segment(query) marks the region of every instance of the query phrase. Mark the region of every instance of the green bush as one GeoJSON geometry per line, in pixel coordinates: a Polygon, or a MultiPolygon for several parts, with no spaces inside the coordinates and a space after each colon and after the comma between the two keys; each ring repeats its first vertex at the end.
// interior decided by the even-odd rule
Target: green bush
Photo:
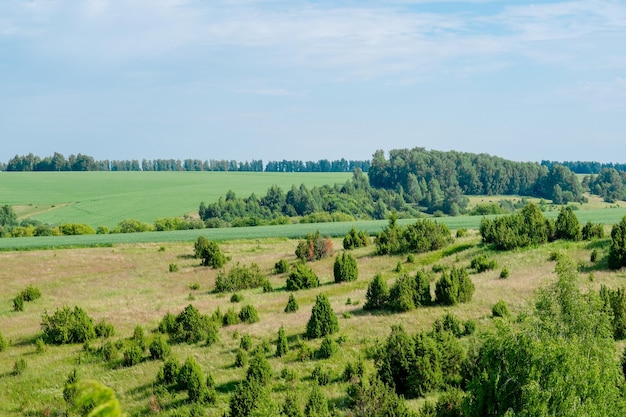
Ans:
{"type": "Polygon", "coordinates": [[[238,293],[234,293],[231,295],[230,302],[234,303],[238,303],[241,302],[244,298],[242,294],[238,293]]]}
{"type": "Polygon", "coordinates": [[[435,289],[436,299],[436,303],[442,305],[454,305],[458,303],[465,303],[470,301],[473,295],[475,288],[473,283],[469,277],[466,269],[462,268],[458,269],[454,267],[449,271],[444,272],[439,280],[437,281],[435,289]]]}
{"type": "Polygon", "coordinates": [[[234,309],[230,308],[224,315],[222,319],[222,322],[223,326],[235,325],[240,323],[240,319],[238,314],[236,313],[235,313],[234,309]]]}
{"type": "Polygon", "coordinates": [[[157,383],[169,385],[174,384],[177,380],[179,373],[180,365],[174,358],[169,358],[164,362],[163,366],[159,372],[157,376],[157,383]]]}
{"type": "Polygon", "coordinates": [[[153,360],[158,360],[163,359],[167,357],[171,354],[171,348],[164,338],[160,335],[156,335],[150,344],[149,349],[150,355],[153,360]]]}
{"type": "Polygon", "coordinates": [[[87,235],[96,234],[96,231],[90,226],[86,224],[67,223],[62,225],[58,226],[59,231],[64,235],[87,235]]]}
{"type": "Polygon", "coordinates": [[[429,219],[421,219],[410,225],[405,228],[398,226],[395,217],[392,217],[388,226],[382,231],[378,233],[376,240],[377,252],[382,255],[387,254],[401,254],[410,252],[419,253],[440,249],[450,244],[453,240],[450,231],[446,225],[429,219]]]}
{"type": "Polygon", "coordinates": [[[286,286],[288,291],[296,291],[300,289],[304,289],[315,288],[319,286],[319,280],[317,276],[307,265],[303,263],[299,263],[290,273],[286,282],[286,286]]]}
{"type": "Polygon", "coordinates": [[[290,313],[298,311],[299,307],[297,302],[292,292],[289,297],[287,305],[285,307],[284,312],[286,313],[290,313]]]}
{"type": "Polygon", "coordinates": [[[239,291],[240,290],[261,287],[267,280],[257,264],[253,263],[249,266],[241,265],[238,264],[232,267],[228,272],[224,271],[220,271],[217,276],[215,291],[219,293],[239,291]]]}
{"type": "Polygon", "coordinates": [[[358,231],[354,228],[351,228],[347,235],[343,238],[343,248],[346,250],[350,250],[355,249],[361,247],[365,247],[369,245],[370,238],[366,232],[362,231],[358,231]]]}
{"type": "Polygon", "coordinates": [[[199,236],[194,246],[195,254],[196,258],[202,259],[202,265],[211,267],[215,269],[220,268],[226,263],[226,258],[219,246],[216,242],[209,240],[203,236],[199,236]]]}
{"type": "Polygon", "coordinates": [[[339,329],[338,321],[336,316],[330,305],[328,298],[324,293],[317,295],[315,304],[313,307],[311,315],[307,323],[306,328],[305,336],[309,339],[319,338],[337,332],[339,329]]]}
{"type": "Polygon", "coordinates": [[[131,337],[131,339],[134,343],[142,349],[142,351],[146,349],[146,344],[144,330],[142,326],[138,325],[134,328],[132,339],[131,337]]]}
{"type": "Polygon", "coordinates": [[[23,311],[24,309],[24,299],[22,294],[20,292],[13,300],[13,310],[17,312],[23,311]]]}
{"type": "Polygon", "coordinates": [[[2,334],[1,332],[0,334],[0,352],[1,352],[7,349],[9,345],[7,341],[2,334]]]}
{"type": "Polygon", "coordinates": [[[40,290],[36,287],[29,285],[21,293],[23,300],[27,302],[33,301],[40,298],[42,294],[40,290]]]}
{"type": "Polygon", "coordinates": [[[322,368],[319,364],[317,365],[316,365],[311,375],[311,379],[320,386],[328,385],[330,383],[331,379],[330,372],[327,370],[322,369],[322,368]]]}
{"type": "Polygon", "coordinates": [[[341,254],[337,256],[334,262],[333,270],[334,274],[334,279],[336,283],[355,281],[358,277],[358,270],[357,263],[354,257],[350,254],[346,252],[342,252],[341,254]]]}
{"type": "Polygon", "coordinates": [[[102,345],[101,351],[101,355],[103,359],[107,362],[113,362],[117,360],[119,352],[118,353],[118,349],[113,342],[108,341],[102,345]]]}
{"type": "Polygon", "coordinates": [[[251,305],[245,305],[241,310],[239,314],[239,319],[244,323],[254,323],[259,321],[259,318],[257,310],[251,305]]]}
{"type": "Polygon", "coordinates": [[[415,280],[407,275],[400,276],[391,288],[389,294],[388,303],[387,301],[386,307],[393,311],[404,312],[412,310],[416,308],[414,301],[415,295],[415,280]]]}
{"type": "Polygon", "coordinates": [[[338,350],[338,345],[331,337],[327,335],[322,341],[320,348],[317,352],[317,357],[321,359],[325,359],[329,358],[335,354],[338,350]]]}
{"type": "Polygon", "coordinates": [[[305,407],[304,413],[306,417],[330,417],[331,415],[328,409],[328,403],[324,395],[320,389],[318,385],[313,385],[312,390],[305,407]]]}
{"type": "Polygon", "coordinates": [[[613,225],[611,232],[611,242],[609,250],[608,265],[610,269],[619,269],[626,266],[626,216],[624,216],[620,222],[620,223],[613,225]]]}
{"type": "Polygon", "coordinates": [[[171,273],[178,272],[179,270],[179,268],[177,264],[175,263],[170,263],[169,266],[169,272],[171,273]]]}
{"type": "Polygon", "coordinates": [[[278,332],[278,335],[276,349],[276,357],[281,357],[287,354],[289,349],[288,344],[288,342],[285,330],[283,326],[281,326],[278,332]]]}
{"type": "Polygon", "coordinates": [[[473,258],[471,262],[470,267],[476,271],[476,273],[481,273],[485,271],[490,270],[497,268],[497,261],[490,259],[485,255],[480,255],[474,258],[473,258]]]}
{"type": "Polygon", "coordinates": [[[235,357],[235,361],[234,366],[240,368],[246,367],[248,363],[248,356],[247,352],[243,349],[239,348],[241,349],[238,349],[235,357]]]}
{"type": "Polygon", "coordinates": [[[288,272],[289,268],[289,264],[285,259],[281,259],[275,263],[274,269],[276,274],[280,274],[288,272]]]}
{"type": "Polygon", "coordinates": [[[36,351],[37,353],[41,353],[45,352],[46,348],[46,345],[43,339],[44,338],[38,337],[35,342],[36,347],[36,351]]]}
{"type": "Polygon", "coordinates": [[[571,206],[562,207],[555,224],[555,238],[558,239],[572,240],[576,241],[581,240],[582,236],[580,224],[571,206]]]}
{"type": "Polygon", "coordinates": [[[241,337],[240,342],[240,348],[244,350],[245,351],[249,351],[252,346],[252,339],[250,335],[249,334],[245,334],[241,337]]]}
{"type": "Polygon", "coordinates": [[[281,416],[288,417],[304,417],[303,413],[299,406],[298,406],[296,394],[292,393],[288,393],[285,399],[285,401],[281,408],[281,416]]]}
{"type": "Polygon", "coordinates": [[[366,301],[363,307],[365,311],[366,310],[377,310],[381,309],[386,308],[389,297],[389,290],[386,282],[383,278],[381,274],[376,274],[371,283],[369,284],[366,295],[366,301]]]}
{"type": "Polygon", "coordinates": [[[500,273],[500,277],[501,279],[505,279],[509,277],[510,276],[510,272],[507,266],[503,267],[500,273]]]}
{"type": "Polygon", "coordinates": [[[51,316],[44,312],[41,322],[41,326],[43,331],[43,339],[48,344],[82,343],[96,337],[95,328],[92,319],[79,307],[75,306],[73,310],[66,306],[61,309],[57,309],[53,315],[51,316]]]}
{"type": "Polygon", "coordinates": [[[107,323],[103,320],[99,321],[94,327],[96,337],[103,338],[109,338],[115,335],[115,330],[113,325],[109,323],[107,323]]]}
{"type": "Polygon", "coordinates": [[[600,224],[595,224],[589,221],[586,225],[582,227],[581,236],[583,240],[588,240],[599,239],[603,238],[605,234],[604,229],[604,225],[600,224]]]}
{"type": "Polygon", "coordinates": [[[20,375],[25,371],[27,367],[27,363],[24,358],[19,358],[15,360],[15,361],[13,369],[13,375],[20,375]]]}
{"type": "Polygon", "coordinates": [[[151,231],[154,229],[153,225],[145,223],[135,219],[125,219],[118,223],[118,225],[114,228],[113,233],[134,233],[151,231]]]}
{"type": "Polygon", "coordinates": [[[135,343],[130,343],[126,348],[123,353],[123,365],[127,367],[131,367],[141,362],[143,358],[143,348],[135,343]]]}
{"type": "Polygon", "coordinates": [[[507,305],[505,301],[501,300],[499,300],[492,308],[492,316],[494,317],[498,317],[505,318],[510,316],[510,313],[507,305]]]}
{"type": "Polygon", "coordinates": [[[197,308],[190,304],[176,316],[168,312],[161,321],[158,328],[160,332],[169,334],[172,340],[176,342],[196,343],[207,338],[209,332],[213,330],[212,319],[207,315],[201,314],[197,308]]]}

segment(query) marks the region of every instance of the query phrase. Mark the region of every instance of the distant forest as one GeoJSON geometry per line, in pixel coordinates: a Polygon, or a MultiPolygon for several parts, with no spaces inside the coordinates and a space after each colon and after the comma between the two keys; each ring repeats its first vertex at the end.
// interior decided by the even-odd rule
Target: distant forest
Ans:
{"type": "Polygon", "coordinates": [[[357,168],[366,173],[369,169],[370,161],[348,160],[343,159],[337,160],[302,161],[294,160],[271,161],[264,165],[263,160],[256,160],[241,162],[234,160],[220,160],[178,159],[132,160],[96,160],[90,156],[82,154],[65,156],[59,153],[43,158],[30,153],[23,156],[16,155],[5,164],[0,162],[0,171],[229,171],[254,172],[352,172],[357,168]]]}

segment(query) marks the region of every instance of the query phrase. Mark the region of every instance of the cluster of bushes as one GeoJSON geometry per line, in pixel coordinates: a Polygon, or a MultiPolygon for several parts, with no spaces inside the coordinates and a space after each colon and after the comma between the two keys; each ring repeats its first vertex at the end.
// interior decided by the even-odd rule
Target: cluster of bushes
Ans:
{"type": "Polygon", "coordinates": [[[217,274],[216,281],[215,291],[219,293],[237,291],[245,289],[256,288],[266,285],[267,279],[256,263],[252,263],[250,266],[240,265],[238,264],[234,266],[227,272],[223,270],[217,274]]]}
{"type": "Polygon", "coordinates": [[[334,279],[336,283],[347,282],[356,280],[358,277],[358,270],[357,263],[355,259],[350,253],[343,252],[337,256],[334,262],[333,269],[334,279]]]}
{"type": "Polygon", "coordinates": [[[414,223],[404,228],[397,225],[397,218],[393,213],[390,217],[389,224],[385,229],[377,234],[376,240],[377,252],[382,255],[389,254],[420,253],[440,249],[453,242],[453,238],[450,231],[446,225],[438,222],[427,219],[418,220],[414,223]]]}
{"type": "Polygon", "coordinates": [[[178,314],[175,316],[168,312],[161,321],[158,327],[159,332],[169,334],[171,340],[177,342],[196,343],[204,339],[208,345],[215,343],[218,339],[222,316],[219,313],[212,316],[201,314],[197,308],[190,304],[178,314]]]}
{"type": "Polygon", "coordinates": [[[611,242],[609,250],[608,263],[609,268],[614,269],[618,269],[626,266],[626,216],[624,216],[620,222],[620,223],[613,225],[611,232],[611,242]]]}
{"type": "Polygon", "coordinates": [[[362,247],[368,246],[370,242],[370,238],[368,234],[362,230],[358,231],[355,228],[351,228],[347,235],[343,238],[343,248],[346,250],[350,250],[362,247]]]}
{"type": "Polygon", "coordinates": [[[609,316],[611,317],[611,325],[613,336],[617,341],[626,338],[626,289],[622,288],[615,289],[611,289],[603,285],[602,284],[599,294],[602,301],[605,311],[610,312],[609,316]]]}
{"type": "Polygon", "coordinates": [[[96,337],[95,327],[93,321],[84,310],[77,306],[72,309],[65,305],[62,309],[58,309],[51,315],[44,311],[41,321],[41,326],[43,333],[43,339],[48,344],[59,344],[82,343],[96,337]]]}
{"type": "Polygon", "coordinates": [[[477,273],[481,273],[488,270],[492,270],[497,268],[497,263],[494,259],[490,259],[485,255],[481,255],[476,257],[471,260],[470,268],[471,268],[477,273]]]}
{"type": "Polygon", "coordinates": [[[302,261],[309,261],[318,260],[333,254],[333,244],[329,237],[323,238],[317,230],[316,233],[307,235],[305,240],[300,241],[297,246],[295,252],[296,257],[302,261]]]}
{"type": "Polygon", "coordinates": [[[432,299],[430,288],[430,274],[423,270],[418,271],[415,276],[404,275],[399,277],[389,290],[385,280],[380,273],[376,275],[369,285],[366,294],[366,301],[363,308],[367,310],[376,310],[383,309],[400,312],[409,311],[421,306],[428,306],[433,304],[448,305],[470,302],[475,288],[466,269],[452,268],[443,272],[435,287],[435,300],[432,299]]]}
{"type": "Polygon", "coordinates": [[[35,300],[41,297],[41,291],[36,287],[30,285],[19,293],[16,296],[13,300],[13,305],[14,311],[23,311],[24,307],[24,302],[30,302],[35,300]]]}
{"type": "MultiPolygon", "coordinates": [[[[466,352],[456,335],[442,325],[443,321],[433,327],[431,332],[423,332],[410,336],[401,325],[393,325],[385,343],[376,351],[375,362],[379,378],[399,395],[409,398],[422,397],[433,391],[458,386],[462,379],[461,373],[463,364],[466,358],[466,352]]],[[[449,320],[454,323],[459,321],[454,320],[449,320]]]]}
{"type": "MultiPolygon", "coordinates": [[[[571,207],[563,207],[556,221],[545,218],[536,204],[529,203],[518,213],[493,219],[482,219],[480,226],[480,232],[483,242],[494,245],[499,249],[506,250],[533,245],[546,243],[556,239],[581,240],[582,234],[580,224],[571,207]]],[[[591,237],[593,224],[586,236],[591,237]]]]}
{"type": "Polygon", "coordinates": [[[211,374],[205,375],[201,367],[193,357],[187,357],[185,361],[182,365],[172,358],[167,360],[157,374],[156,382],[158,386],[163,386],[169,391],[175,392],[182,391],[187,391],[189,402],[206,405],[215,403],[217,399],[217,393],[215,389],[215,383],[211,374]]]}
{"type": "Polygon", "coordinates": [[[581,232],[581,236],[583,240],[591,240],[604,238],[605,234],[604,227],[602,224],[596,223],[598,224],[588,221],[582,228],[581,232]]]}

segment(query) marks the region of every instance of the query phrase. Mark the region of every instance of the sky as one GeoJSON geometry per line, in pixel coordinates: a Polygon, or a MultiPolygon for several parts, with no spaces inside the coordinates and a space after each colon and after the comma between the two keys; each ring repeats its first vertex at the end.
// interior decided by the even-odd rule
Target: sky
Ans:
{"type": "Polygon", "coordinates": [[[491,154],[518,161],[564,160],[626,161],[626,1],[618,1],[356,0],[0,0],[0,162],[31,152],[40,156],[85,153],[97,159],[188,159],[270,160],[369,159],[375,151],[417,147],[491,154]]]}

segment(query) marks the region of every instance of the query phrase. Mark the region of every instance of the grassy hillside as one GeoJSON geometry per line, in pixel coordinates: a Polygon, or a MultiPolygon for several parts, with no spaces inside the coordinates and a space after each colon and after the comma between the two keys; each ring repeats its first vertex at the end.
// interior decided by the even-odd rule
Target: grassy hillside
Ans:
{"type": "Polygon", "coordinates": [[[0,177],[0,205],[10,204],[21,218],[32,217],[43,222],[53,224],[66,222],[85,223],[94,226],[113,226],[122,220],[131,218],[151,223],[158,218],[180,216],[191,213],[196,215],[200,201],[213,202],[230,190],[241,196],[248,196],[253,192],[262,197],[271,185],[276,184],[286,191],[293,185],[304,184],[308,187],[345,182],[353,174],[345,173],[260,173],[236,172],[1,172],[0,177]]]}
{"type": "MultiPolygon", "coordinates": [[[[375,341],[386,337],[392,324],[401,323],[411,333],[430,328],[434,320],[449,312],[463,320],[474,319],[480,332],[492,329],[491,308],[499,299],[505,300],[514,315],[527,308],[536,289],[554,280],[554,263],[548,259],[554,251],[566,252],[580,263],[582,271],[581,285],[596,289],[603,283],[615,288],[624,280],[624,272],[609,272],[602,269],[605,263],[589,264],[590,250],[597,249],[603,259],[609,240],[576,243],[556,242],[536,248],[496,253],[481,245],[475,231],[470,236],[457,240],[452,248],[415,256],[415,263],[406,263],[406,256],[373,256],[373,246],[354,251],[359,267],[359,278],[352,283],[334,284],[332,273],[332,257],[311,264],[322,284],[320,288],[295,292],[301,310],[294,314],[283,313],[289,294],[284,290],[286,275],[272,275],[273,264],[282,257],[293,263],[296,241],[282,238],[241,240],[223,243],[222,248],[232,259],[228,265],[257,263],[267,275],[276,291],[264,294],[260,289],[242,291],[243,303],[230,303],[230,294],[220,295],[212,293],[217,272],[198,265],[191,243],[117,245],[113,247],[0,253],[2,292],[0,296],[0,331],[12,344],[0,356],[0,416],[40,415],[46,410],[53,412],[65,409],[62,391],[67,374],[76,367],[80,377],[98,379],[114,389],[128,415],[153,415],[150,410],[160,409],[163,415],[169,415],[174,407],[185,408],[185,394],[163,399],[153,384],[162,362],[146,360],[132,368],[108,364],[84,354],[82,345],[48,346],[43,353],[37,352],[34,342],[40,333],[41,314],[64,305],[82,307],[97,321],[104,319],[116,326],[114,340],[130,338],[136,325],[142,325],[149,339],[165,312],[179,313],[190,302],[203,313],[211,313],[218,308],[223,312],[250,303],[259,310],[260,322],[253,324],[242,324],[221,328],[219,342],[214,346],[178,344],[173,346],[174,355],[181,361],[191,354],[215,378],[218,394],[217,405],[206,408],[209,416],[221,416],[236,385],[245,376],[245,368],[233,367],[241,335],[250,334],[255,346],[267,341],[273,348],[277,332],[283,324],[290,341],[291,351],[283,358],[268,357],[272,370],[272,396],[281,402],[288,390],[297,393],[302,408],[310,389],[312,371],[317,364],[330,372],[332,383],[322,389],[333,405],[340,409],[345,405],[347,383],[338,381],[346,363],[364,357],[375,341]],[[367,284],[377,272],[391,284],[400,275],[393,270],[400,261],[404,272],[413,273],[419,268],[431,268],[433,264],[466,266],[478,254],[486,254],[499,263],[498,269],[471,276],[477,290],[470,303],[447,308],[427,307],[400,314],[363,312],[367,284]],[[330,359],[301,361],[297,359],[296,338],[303,334],[316,294],[326,293],[339,320],[342,343],[337,354],[330,359]],[[12,298],[28,285],[37,286],[43,294],[41,298],[25,305],[25,312],[12,312],[12,298]],[[24,358],[29,366],[21,375],[11,375],[13,365],[17,358],[24,358]],[[500,269],[505,266],[511,271],[509,279],[499,279],[500,269]],[[293,381],[280,376],[283,369],[293,371],[293,381]],[[178,266],[178,272],[168,272],[172,262],[178,266]],[[590,271],[594,273],[593,282],[588,279],[590,271]],[[192,284],[200,288],[192,291],[192,284]]],[[[306,341],[313,350],[319,348],[320,340],[306,341]]],[[[418,408],[423,400],[411,400],[410,407],[418,408]]],[[[367,372],[373,372],[373,362],[366,360],[367,372]]],[[[342,246],[339,238],[333,241],[336,250],[342,246]]]]}

